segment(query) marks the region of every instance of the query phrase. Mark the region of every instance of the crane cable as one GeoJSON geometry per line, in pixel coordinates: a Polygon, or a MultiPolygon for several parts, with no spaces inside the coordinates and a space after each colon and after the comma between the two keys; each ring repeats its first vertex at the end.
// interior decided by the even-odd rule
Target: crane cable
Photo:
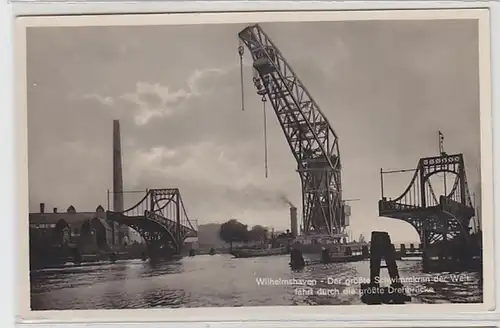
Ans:
{"type": "Polygon", "coordinates": [[[265,164],[265,178],[268,178],[268,153],[267,134],[267,126],[266,107],[266,100],[265,95],[263,95],[261,100],[263,104],[263,108],[264,128],[264,142],[265,160],[264,158],[265,164]]]}
{"type": "Polygon", "coordinates": [[[244,88],[243,69],[243,60],[244,48],[242,43],[240,39],[239,42],[239,44],[238,51],[240,59],[240,77],[241,97],[241,103],[242,111],[244,111],[244,88]]]}
{"type": "MultiPolygon", "coordinates": [[[[268,178],[268,156],[267,133],[267,125],[266,108],[265,103],[267,102],[264,94],[261,99],[263,106],[264,129],[264,142],[265,160],[264,158],[265,164],[265,177],[268,178]]],[[[239,42],[238,51],[240,59],[240,75],[241,97],[241,101],[242,111],[244,111],[244,90],[243,67],[243,60],[244,48],[240,39],[239,42]]]]}

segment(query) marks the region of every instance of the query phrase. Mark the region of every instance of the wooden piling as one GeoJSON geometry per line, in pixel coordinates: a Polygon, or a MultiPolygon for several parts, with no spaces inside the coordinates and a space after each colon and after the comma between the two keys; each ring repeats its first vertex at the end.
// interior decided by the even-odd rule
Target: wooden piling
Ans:
{"type": "Polygon", "coordinates": [[[396,262],[396,253],[394,245],[391,242],[389,234],[386,232],[373,231],[371,236],[370,259],[370,284],[361,284],[362,302],[366,304],[403,304],[412,299],[404,293],[399,274],[396,262]],[[384,258],[386,265],[385,267],[388,271],[391,281],[390,287],[380,287],[380,280],[381,262],[384,258]]]}
{"type": "Polygon", "coordinates": [[[405,256],[406,254],[406,248],[405,244],[400,244],[400,250],[401,256],[405,256]]]}
{"type": "Polygon", "coordinates": [[[368,246],[362,246],[362,253],[363,257],[364,257],[368,258],[370,254],[368,246]]]}

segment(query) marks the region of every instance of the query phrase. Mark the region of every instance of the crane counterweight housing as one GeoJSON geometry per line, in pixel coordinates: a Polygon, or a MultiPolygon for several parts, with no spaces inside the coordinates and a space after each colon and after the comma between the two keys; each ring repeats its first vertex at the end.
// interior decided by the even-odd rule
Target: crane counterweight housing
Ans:
{"type": "MultiPolygon", "coordinates": [[[[249,50],[253,61],[253,81],[259,95],[271,104],[297,163],[297,171],[301,179],[302,191],[303,234],[327,234],[339,240],[346,236],[345,229],[348,223],[342,199],[341,166],[338,138],[327,119],[311,96],[278,49],[265,33],[259,25],[251,25],[242,30],[238,35],[241,43],[249,50]]],[[[244,55],[240,50],[240,56],[244,55]]]]}

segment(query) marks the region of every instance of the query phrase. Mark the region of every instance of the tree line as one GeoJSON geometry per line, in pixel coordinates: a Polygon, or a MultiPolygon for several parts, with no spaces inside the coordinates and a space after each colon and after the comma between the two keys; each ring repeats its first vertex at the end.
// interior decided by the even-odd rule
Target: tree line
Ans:
{"type": "Polygon", "coordinates": [[[268,228],[258,225],[253,226],[251,229],[248,229],[248,225],[243,224],[235,219],[231,219],[221,225],[219,233],[220,237],[224,242],[228,243],[232,246],[232,242],[247,242],[251,241],[258,242],[266,242],[269,237],[268,232],[268,228]]]}

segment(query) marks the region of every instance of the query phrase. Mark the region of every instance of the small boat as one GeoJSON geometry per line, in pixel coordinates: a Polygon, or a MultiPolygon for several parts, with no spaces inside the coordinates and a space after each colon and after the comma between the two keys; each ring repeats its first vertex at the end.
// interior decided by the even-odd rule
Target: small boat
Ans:
{"type": "Polygon", "coordinates": [[[261,257],[270,256],[283,255],[288,253],[288,251],[286,247],[282,247],[278,248],[256,249],[241,249],[233,250],[229,253],[232,255],[236,258],[242,258],[261,257]]]}
{"type": "Polygon", "coordinates": [[[300,235],[293,241],[293,248],[300,250],[306,259],[306,265],[312,265],[322,263],[343,263],[361,261],[365,260],[369,258],[369,245],[364,242],[350,242],[342,243],[338,241],[338,236],[334,236],[315,234],[310,235],[300,235]]]}
{"type": "Polygon", "coordinates": [[[328,259],[324,261],[320,261],[320,262],[325,263],[343,263],[361,261],[366,260],[368,257],[365,255],[360,254],[352,255],[341,255],[337,254],[337,255],[332,256],[328,259]]]}
{"type": "MultiPolygon", "coordinates": [[[[340,263],[356,262],[366,260],[366,256],[362,255],[340,255],[336,256],[331,256],[328,260],[318,259],[311,259],[305,260],[304,265],[305,266],[315,265],[319,264],[340,263]]],[[[292,261],[288,264],[292,267],[292,261]]]]}

